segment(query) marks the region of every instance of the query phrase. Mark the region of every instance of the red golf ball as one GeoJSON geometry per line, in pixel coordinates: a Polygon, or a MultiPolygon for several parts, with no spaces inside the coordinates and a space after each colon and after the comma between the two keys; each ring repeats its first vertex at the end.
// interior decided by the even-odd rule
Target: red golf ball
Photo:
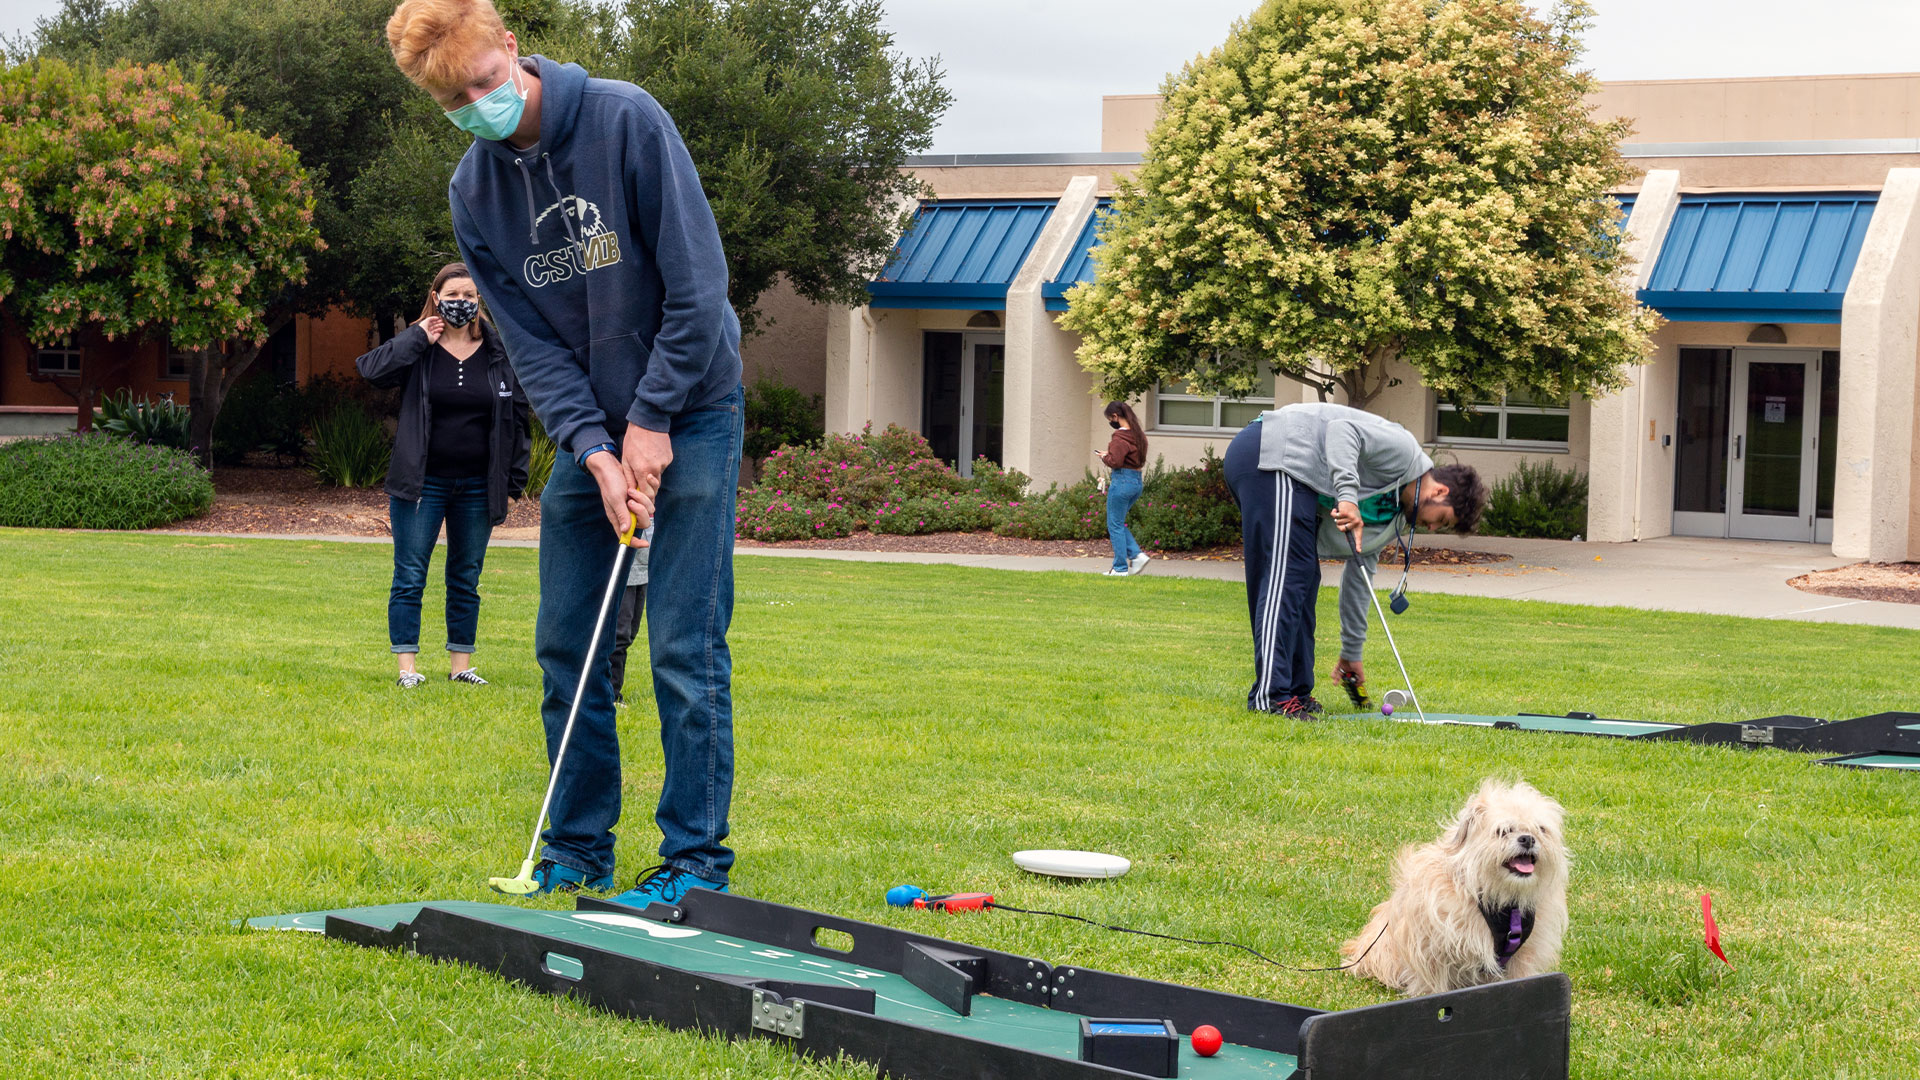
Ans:
{"type": "Polygon", "coordinates": [[[1210,1025],[1201,1025],[1192,1032],[1190,1039],[1194,1051],[1202,1057],[1211,1057],[1219,1051],[1223,1043],[1223,1037],[1218,1029],[1210,1025]]]}

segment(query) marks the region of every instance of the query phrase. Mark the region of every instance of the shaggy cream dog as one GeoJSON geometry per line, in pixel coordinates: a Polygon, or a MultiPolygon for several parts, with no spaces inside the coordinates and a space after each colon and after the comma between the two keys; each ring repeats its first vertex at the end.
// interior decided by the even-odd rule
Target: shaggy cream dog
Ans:
{"type": "Polygon", "coordinates": [[[1392,895],[1374,909],[1364,930],[1341,946],[1347,960],[1360,959],[1348,971],[1418,996],[1556,970],[1567,922],[1566,885],[1570,857],[1564,844],[1562,806],[1523,781],[1511,785],[1488,778],[1438,841],[1403,849],[1394,867],[1392,895]]]}

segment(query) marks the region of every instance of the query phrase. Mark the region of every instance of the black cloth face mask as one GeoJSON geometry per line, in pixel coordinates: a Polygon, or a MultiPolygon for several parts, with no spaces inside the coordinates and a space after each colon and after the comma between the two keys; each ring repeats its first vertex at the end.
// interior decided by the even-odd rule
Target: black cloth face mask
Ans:
{"type": "Polygon", "coordinates": [[[1110,420],[1109,423],[1111,428],[1118,430],[1121,426],[1119,421],[1110,420]]]}
{"type": "Polygon", "coordinates": [[[438,301],[437,312],[450,327],[459,328],[472,321],[478,315],[479,307],[477,300],[450,298],[438,301]]]}

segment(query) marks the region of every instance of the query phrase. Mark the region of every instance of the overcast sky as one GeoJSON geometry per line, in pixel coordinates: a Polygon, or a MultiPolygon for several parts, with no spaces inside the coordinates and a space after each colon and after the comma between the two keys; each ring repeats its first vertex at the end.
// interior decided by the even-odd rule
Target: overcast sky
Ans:
{"type": "MultiPolygon", "coordinates": [[[[1167,73],[1224,39],[1234,19],[1257,7],[1257,0],[888,0],[888,21],[902,50],[913,56],[939,56],[955,99],[936,136],[933,153],[1029,153],[1098,149],[1101,95],[1154,92],[1167,73]]],[[[1920,71],[1920,0],[1594,0],[1599,17],[1589,36],[1588,64],[1605,80],[1920,71]]],[[[30,28],[35,18],[58,9],[58,0],[0,0],[0,33],[12,35],[30,28]]]]}

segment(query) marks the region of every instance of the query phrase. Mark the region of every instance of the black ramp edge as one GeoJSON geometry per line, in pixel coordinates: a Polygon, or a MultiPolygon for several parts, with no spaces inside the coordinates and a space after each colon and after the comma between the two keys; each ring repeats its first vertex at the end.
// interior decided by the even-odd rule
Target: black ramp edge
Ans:
{"type": "MultiPolygon", "coordinates": [[[[986,960],[986,982],[976,979],[975,992],[1030,1004],[1047,1005],[1048,964],[1042,960],[959,944],[944,939],[708,889],[694,889],[679,900],[680,925],[748,939],[778,948],[901,975],[906,943],[965,953],[986,960]],[[844,951],[817,944],[814,936],[817,929],[834,930],[852,937],[853,948],[844,951]]],[[[634,916],[645,914],[634,908],[583,896],[576,901],[577,910],[605,911],[634,916]]],[[[959,928],[968,915],[955,915],[945,924],[959,928]]]]}
{"type": "Polygon", "coordinates": [[[1905,712],[1886,712],[1832,723],[1805,734],[1805,749],[1835,754],[1857,754],[1878,751],[1897,753],[1920,753],[1920,714],[1905,712]]]}
{"type": "Polygon", "coordinates": [[[1565,975],[1556,973],[1311,1017],[1301,1026],[1299,1063],[1307,1080],[1568,1080],[1570,1064],[1571,983],[1565,975]]]}
{"type": "Polygon", "coordinates": [[[326,937],[368,947],[397,948],[402,946],[410,926],[408,923],[397,923],[391,929],[359,922],[336,914],[328,914],[324,922],[324,933],[326,937]]]}
{"type": "Polygon", "coordinates": [[[1653,740],[1684,741],[1708,745],[1797,750],[1810,748],[1808,740],[1817,737],[1816,733],[1828,726],[1827,721],[1817,718],[1789,714],[1759,718],[1742,722],[1709,722],[1651,734],[1645,737],[1653,740]]]}
{"type": "Polygon", "coordinates": [[[1059,964],[1053,968],[1052,1008],[1072,1014],[1099,1017],[1131,1016],[1171,1020],[1179,1032],[1189,1033],[1202,1024],[1215,1026],[1227,1042],[1297,1056],[1303,1022],[1323,1011],[1294,1005],[1059,964]]]}
{"type": "Polygon", "coordinates": [[[910,942],[906,944],[901,973],[907,981],[962,1017],[969,1016],[976,983],[974,976],[962,967],[976,967],[984,976],[985,962],[983,958],[910,942]]]}

